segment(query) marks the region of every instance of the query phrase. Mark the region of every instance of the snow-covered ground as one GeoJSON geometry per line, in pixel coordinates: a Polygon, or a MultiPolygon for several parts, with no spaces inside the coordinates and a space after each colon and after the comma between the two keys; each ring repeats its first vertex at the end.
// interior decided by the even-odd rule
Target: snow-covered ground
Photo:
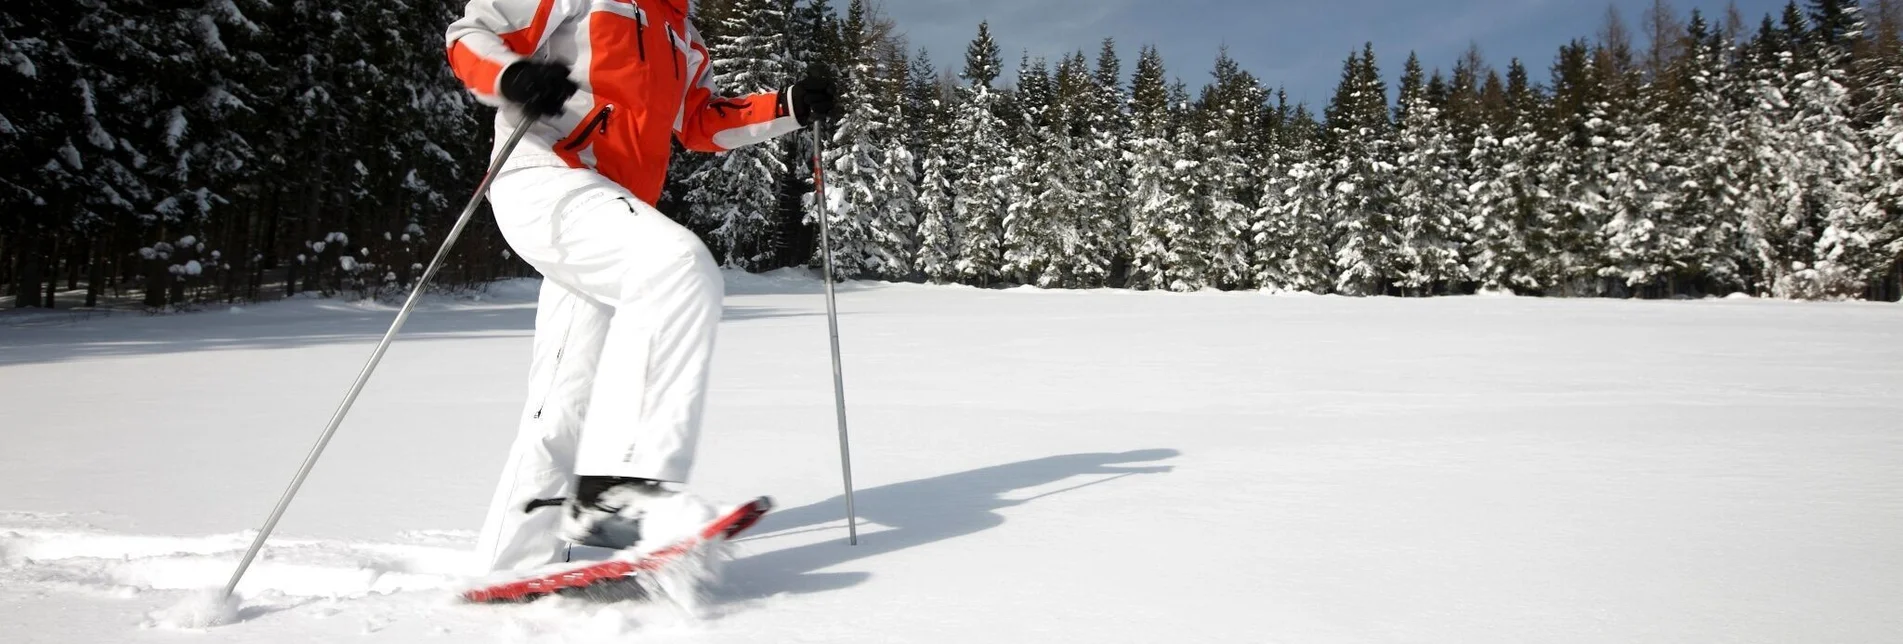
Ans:
{"type": "Polygon", "coordinates": [[[564,599],[511,607],[463,606],[451,600],[514,425],[527,358],[533,283],[500,284],[481,300],[436,298],[411,322],[243,587],[242,622],[193,634],[155,627],[149,614],[222,582],[394,311],[385,306],[304,300],[179,316],[0,317],[0,641],[15,642],[1333,642],[1902,642],[1903,626],[1903,306],[1742,301],[1652,302],[1467,298],[1424,300],[983,290],[850,284],[840,294],[863,544],[845,546],[821,285],[788,274],[733,277],[696,489],[714,499],[773,494],[783,506],[745,540],[699,616],[665,604],[589,604],[564,599]]]}

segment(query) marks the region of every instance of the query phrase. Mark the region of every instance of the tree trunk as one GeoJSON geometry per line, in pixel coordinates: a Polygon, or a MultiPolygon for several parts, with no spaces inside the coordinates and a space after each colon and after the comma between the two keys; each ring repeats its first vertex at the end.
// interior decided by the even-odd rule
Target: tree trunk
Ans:
{"type": "Polygon", "coordinates": [[[38,288],[40,283],[39,272],[39,241],[36,228],[29,226],[23,230],[18,244],[17,269],[15,280],[15,308],[36,307],[40,305],[38,288]]]}
{"type": "Polygon", "coordinates": [[[44,309],[56,309],[59,277],[59,257],[61,250],[61,236],[57,234],[52,235],[51,252],[45,255],[46,269],[46,283],[44,309]]]}
{"type": "Polygon", "coordinates": [[[20,240],[20,235],[0,235],[0,287],[5,289],[4,294],[18,296],[19,290],[16,280],[18,274],[18,262],[23,253],[17,246],[20,240]]]}
{"type": "Polygon", "coordinates": [[[66,269],[67,285],[66,290],[77,290],[82,262],[78,260],[88,255],[90,244],[87,244],[88,248],[76,249],[72,256],[67,258],[67,265],[66,269]]]}
{"type": "Polygon", "coordinates": [[[87,288],[85,304],[86,308],[96,308],[99,304],[99,297],[104,287],[104,258],[95,243],[94,249],[89,253],[88,262],[87,288]]]}
{"type": "Polygon", "coordinates": [[[145,292],[143,302],[144,306],[154,309],[162,308],[167,305],[166,295],[168,290],[171,275],[167,269],[168,260],[158,259],[149,259],[142,262],[146,277],[144,281],[145,292]]]}

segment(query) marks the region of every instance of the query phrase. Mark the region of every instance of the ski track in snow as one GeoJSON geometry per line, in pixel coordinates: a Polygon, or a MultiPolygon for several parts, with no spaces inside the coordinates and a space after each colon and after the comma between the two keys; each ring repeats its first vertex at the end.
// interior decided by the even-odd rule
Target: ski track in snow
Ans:
{"type": "MultiPolygon", "coordinates": [[[[278,626],[312,620],[360,624],[362,635],[374,634],[401,623],[437,638],[459,633],[445,624],[485,623],[506,641],[607,642],[635,633],[692,632],[696,624],[719,616],[724,607],[700,604],[692,574],[676,574],[662,579],[680,599],[668,604],[602,604],[579,599],[555,598],[524,606],[475,607],[458,604],[453,596],[478,578],[467,573],[474,534],[454,531],[418,531],[395,543],[274,538],[252,566],[241,585],[238,621],[278,626]]],[[[149,606],[150,610],[129,610],[122,628],[148,631],[180,629],[165,622],[165,611],[201,603],[200,597],[222,587],[255,533],[202,536],[166,536],[121,534],[81,528],[63,529],[43,527],[71,523],[57,516],[10,513],[0,516],[0,580],[9,593],[65,596],[86,600],[149,606]]],[[[719,552],[701,554],[702,558],[719,558],[719,552]]]]}
{"type": "Polygon", "coordinates": [[[0,484],[0,642],[678,642],[1263,641],[1286,642],[1903,642],[1903,349],[1895,339],[1903,307],[1867,304],[1565,301],[1488,297],[1420,301],[1228,294],[1183,295],[847,284],[840,293],[863,544],[845,547],[820,283],[793,272],[732,277],[695,491],[718,500],[773,493],[781,508],[708,565],[725,573],[702,589],[677,576],[677,601],[606,604],[563,598],[510,606],[462,606],[454,594],[471,582],[475,532],[519,410],[536,283],[500,283],[485,293],[427,299],[240,588],[236,623],[181,635],[164,614],[222,586],[331,407],[394,312],[393,305],[305,299],[190,315],[0,316],[0,391],[9,391],[0,484]]]}

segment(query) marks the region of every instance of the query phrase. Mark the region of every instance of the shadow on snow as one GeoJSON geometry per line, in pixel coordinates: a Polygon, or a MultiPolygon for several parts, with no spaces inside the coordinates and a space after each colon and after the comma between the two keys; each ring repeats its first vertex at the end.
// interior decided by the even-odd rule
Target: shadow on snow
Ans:
{"type": "MultiPolygon", "coordinates": [[[[256,315],[233,315],[211,312],[158,316],[127,314],[99,318],[112,324],[77,323],[57,326],[0,328],[0,366],[54,363],[83,359],[194,353],[209,351],[293,349],[347,343],[375,344],[394,320],[397,310],[360,311],[326,303],[323,310],[313,311],[309,317],[288,317],[261,307],[256,315]],[[139,316],[125,321],[106,318],[139,316]]],[[[532,304],[501,309],[417,311],[397,339],[398,344],[450,339],[490,337],[522,337],[525,345],[534,328],[535,311],[532,304]]],[[[736,323],[772,319],[823,316],[823,313],[766,307],[729,305],[724,309],[723,322],[736,323]]]]}
{"type": "Polygon", "coordinates": [[[872,575],[866,572],[817,572],[856,560],[948,540],[1001,526],[1006,520],[998,511],[1056,495],[1140,474],[1169,473],[1174,467],[1167,465],[1141,465],[1180,456],[1174,449],[1154,449],[1115,453],[1090,453],[1048,457],[860,490],[854,495],[861,525],[877,524],[882,530],[861,534],[859,546],[846,546],[842,519],[846,510],[843,496],[804,506],[769,513],[757,529],[757,535],[739,541],[760,541],[807,532],[833,532],[840,538],[792,548],[747,555],[730,562],[724,576],[732,581],[723,593],[730,600],[758,599],[781,593],[811,593],[841,589],[862,583],[872,575]],[[1087,475],[1112,475],[1108,477],[1019,500],[1005,498],[1008,493],[1087,475]]]}

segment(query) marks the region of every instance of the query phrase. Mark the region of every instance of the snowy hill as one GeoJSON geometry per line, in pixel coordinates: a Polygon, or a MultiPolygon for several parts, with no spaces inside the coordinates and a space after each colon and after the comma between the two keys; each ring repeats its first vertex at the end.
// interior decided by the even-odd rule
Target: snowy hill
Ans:
{"type": "Polygon", "coordinates": [[[1455,298],[1424,300],[1030,291],[853,284],[840,293],[863,545],[845,546],[823,309],[818,282],[786,274],[732,277],[696,491],[720,499],[772,493],[783,507],[740,544],[722,584],[697,616],[670,605],[595,605],[560,599],[516,607],[468,607],[451,601],[521,404],[535,285],[501,284],[481,299],[437,298],[413,319],[243,587],[243,622],[192,635],[153,626],[148,614],[222,582],[394,310],[312,299],[191,315],[0,319],[0,386],[7,410],[0,438],[0,618],[7,642],[781,642],[1897,642],[1903,634],[1903,521],[1903,310],[1893,305],[1455,298]]]}

